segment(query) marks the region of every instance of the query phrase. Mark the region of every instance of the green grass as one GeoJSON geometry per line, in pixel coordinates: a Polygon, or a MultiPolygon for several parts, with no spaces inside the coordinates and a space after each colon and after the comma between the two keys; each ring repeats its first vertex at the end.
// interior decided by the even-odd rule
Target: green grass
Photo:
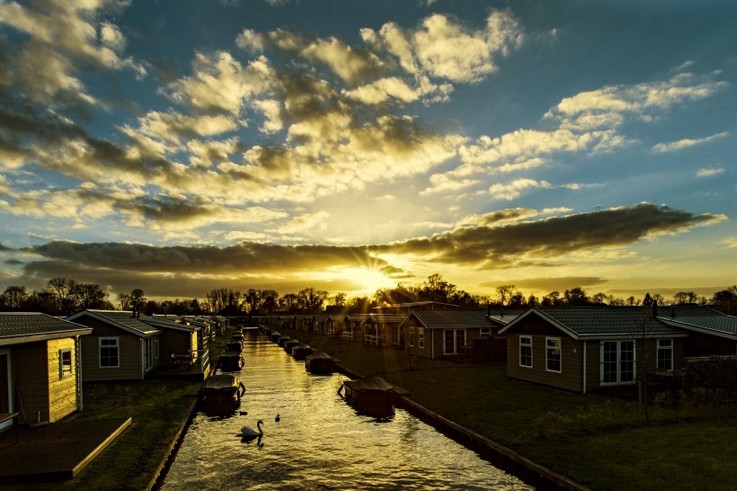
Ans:
{"type": "Polygon", "coordinates": [[[596,394],[582,395],[551,389],[506,378],[506,367],[476,364],[461,364],[423,359],[409,360],[403,352],[390,349],[383,350],[288,329],[284,334],[291,335],[340,359],[344,365],[363,375],[378,375],[411,392],[411,398],[420,404],[533,460],[596,490],[636,489],[641,490],[732,489],[737,479],[737,409],[733,406],[711,406],[670,408],[650,406],[648,424],[636,402],[596,394]]]}

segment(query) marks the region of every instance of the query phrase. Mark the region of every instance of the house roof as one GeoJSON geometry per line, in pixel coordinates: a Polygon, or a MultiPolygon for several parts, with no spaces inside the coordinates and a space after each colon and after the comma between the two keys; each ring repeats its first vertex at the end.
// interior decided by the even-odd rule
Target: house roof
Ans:
{"type": "Polygon", "coordinates": [[[404,320],[407,316],[407,314],[391,314],[377,313],[373,313],[368,317],[372,320],[376,322],[387,323],[399,323],[404,320]]]}
{"type": "Polygon", "coordinates": [[[737,316],[724,314],[709,307],[692,304],[680,304],[672,306],[666,306],[658,308],[657,319],[667,325],[674,327],[737,340],[737,316]]]}
{"type": "Polygon", "coordinates": [[[416,318],[423,326],[429,329],[438,328],[488,328],[492,327],[491,321],[487,318],[487,314],[486,310],[419,310],[410,312],[407,318],[412,317],[416,318]]]}
{"type": "Polygon", "coordinates": [[[199,326],[190,325],[178,322],[171,318],[156,316],[147,316],[141,315],[139,319],[143,322],[151,326],[162,329],[170,329],[187,332],[195,332],[201,329],[199,326]]]}
{"type": "Polygon", "coordinates": [[[665,336],[672,337],[686,336],[683,331],[661,322],[651,315],[651,310],[640,307],[626,307],[594,305],[590,306],[565,306],[541,308],[531,308],[519,316],[500,330],[501,335],[518,325],[526,318],[532,316],[537,316],[545,320],[568,335],[575,339],[593,339],[642,336],[653,337],[665,336]]]}
{"type": "Polygon", "coordinates": [[[152,326],[141,320],[138,316],[134,316],[133,312],[129,311],[119,311],[105,310],[87,309],[74,314],[68,317],[67,320],[77,321],[87,316],[96,319],[114,327],[121,329],[131,334],[142,337],[146,337],[157,334],[161,332],[158,328],[152,326]]]}
{"type": "Polygon", "coordinates": [[[492,321],[499,324],[504,325],[509,323],[528,310],[527,308],[511,308],[505,307],[503,308],[493,309],[487,310],[487,317],[492,321]]]}
{"type": "Polygon", "coordinates": [[[14,313],[4,312],[0,314],[0,346],[5,345],[17,344],[70,337],[81,335],[87,335],[93,332],[91,328],[60,318],[37,312],[14,313]]]}
{"type": "Polygon", "coordinates": [[[371,315],[372,314],[364,313],[356,313],[352,314],[348,314],[344,317],[350,321],[355,321],[362,322],[368,319],[371,315]]]}

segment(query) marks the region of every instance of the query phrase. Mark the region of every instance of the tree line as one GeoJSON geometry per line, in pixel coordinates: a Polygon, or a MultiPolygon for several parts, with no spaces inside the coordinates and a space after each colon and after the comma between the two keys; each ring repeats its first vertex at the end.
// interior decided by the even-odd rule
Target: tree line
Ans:
{"type": "Polygon", "coordinates": [[[372,296],[349,297],[343,292],[331,295],[326,291],[308,287],[297,292],[281,295],[274,289],[250,289],[242,291],[225,288],[213,289],[205,294],[205,299],[169,299],[161,301],[147,299],[142,289],[137,288],[128,293],[118,293],[116,306],[111,301],[108,294],[97,284],[81,283],[61,277],[51,278],[43,290],[28,290],[25,286],[9,285],[0,296],[0,311],[37,311],[55,315],[69,315],[82,309],[135,310],[147,314],[199,315],[224,313],[230,315],[262,315],[276,313],[301,314],[327,311],[352,313],[369,312],[372,308],[412,302],[432,301],[457,305],[463,309],[498,307],[524,308],[534,306],[587,305],[644,306],[689,303],[708,305],[728,314],[737,313],[737,284],[716,292],[709,298],[687,291],[677,292],[670,300],[657,293],[648,293],[641,299],[635,297],[621,298],[601,293],[590,295],[579,286],[563,291],[553,291],[539,298],[534,295],[526,296],[511,283],[495,287],[496,296],[472,295],[446,280],[439,274],[432,274],[421,284],[413,285],[398,284],[393,288],[378,289],[372,296]]]}

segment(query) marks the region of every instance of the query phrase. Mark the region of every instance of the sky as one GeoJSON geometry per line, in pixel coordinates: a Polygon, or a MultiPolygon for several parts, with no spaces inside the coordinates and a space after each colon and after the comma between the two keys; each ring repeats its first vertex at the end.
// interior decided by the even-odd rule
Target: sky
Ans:
{"type": "Polygon", "coordinates": [[[41,290],[55,276],[101,285],[112,297],[139,287],[150,298],[203,298],[212,288],[275,289],[282,295],[309,287],[356,297],[399,285],[417,285],[435,273],[469,293],[496,297],[495,287],[512,284],[527,296],[578,288],[620,297],[693,291],[706,297],[737,282],[736,173],[737,137],[737,3],[732,1],[434,0],[0,0],[0,291],[13,284],[41,290]]]}

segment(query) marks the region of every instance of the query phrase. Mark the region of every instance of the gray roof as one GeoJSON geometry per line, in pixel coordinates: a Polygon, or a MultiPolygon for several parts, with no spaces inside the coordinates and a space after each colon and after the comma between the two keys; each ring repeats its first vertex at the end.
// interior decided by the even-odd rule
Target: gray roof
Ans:
{"type": "Polygon", "coordinates": [[[407,316],[407,314],[400,314],[386,313],[388,314],[380,313],[373,313],[369,315],[369,319],[375,322],[386,323],[399,323],[404,320],[407,316]]]}
{"type": "Polygon", "coordinates": [[[410,312],[409,317],[414,317],[427,328],[489,328],[493,327],[492,322],[488,319],[486,310],[419,310],[410,312]]]}
{"type": "Polygon", "coordinates": [[[544,319],[559,329],[575,339],[594,339],[616,337],[635,337],[644,335],[650,337],[666,336],[670,337],[686,335],[682,330],[660,322],[652,316],[652,312],[650,308],[597,305],[589,306],[568,306],[531,308],[502,329],[499,333],[504,333],[518,325],[525,318],[535,315],[544,319]]]}
{"type": "Polygon", "coordinates": [[[185,324],[180,322],[176,322],[173,318],[169,318],[161,316],[150,316],[140,315],[139,320],[151,326],[162,329],[172,329],[180,331],[191,332],[199,331],[201,327],[185,324]]]}
{"type": "Polygon", "coordinates": [[[492,308],[487,311],[487,315],[490,320],[499,324],[504,325],[509,323],[528,310],[528,308],[514,308],[504,307],[502,308],[492,308]]]}
{"type": "Polygon", "coordinates": [[[737,339],[737,316],[727,315],[708,307],[691,304],[682,304],[680,305],[658,307],[657,319],[666,324],[675,327],[733,339],[737,339]]]}
{"type": "Polygon", "coordinates": [[[112,326],[141,337],[146,337],[160,333],[160,330],[144,322],[131,311],[119,311],[105,310],[87,309],[74,314],[66,319],[74,321],[82,322],[85,317],[91,317],[106,323],[112,326]]]}
{"type": "Polygon", "coordinates": [[[37,312],[14,313],[4,312],[0,314],[0,345],[18,344],[23,343],[91,334],[92,329],[88,327],[60,318],[37,312]]]}

